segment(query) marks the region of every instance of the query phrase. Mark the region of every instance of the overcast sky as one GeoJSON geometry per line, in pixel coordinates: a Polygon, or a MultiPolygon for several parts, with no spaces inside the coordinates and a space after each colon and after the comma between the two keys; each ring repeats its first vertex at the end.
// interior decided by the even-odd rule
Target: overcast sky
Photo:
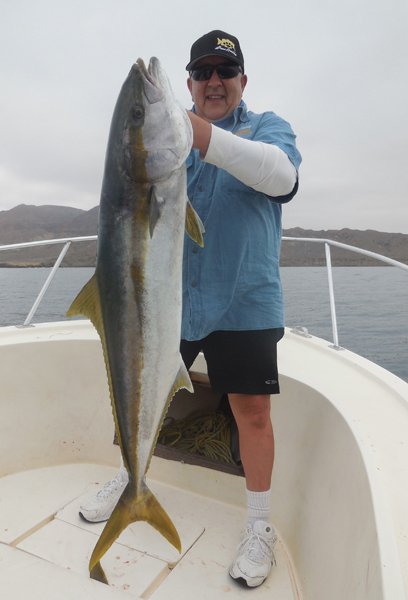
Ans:
{"type": "Polygon", "coordinates": [[[188,108],[192,105],[186,85],[185,67],[193,40],[212,29],[224,29],[240,38],[248,76],[244,99],[253,111],[273,110],[292,124],[303,159],[300,171],[300,192],[284,210],[284,228],[298,226],[315,230],[349,228],[408,233],[408,0],[207,0],[197,3],[175,0],[0,0],[0,210],[7,210],[19,204],[57,204],[89,209],[98,204],[110,118],[119,90],[132,64],[139,56],[148,61],[153,54],[160,59],[169,76],[177,97],[188,108]]]}

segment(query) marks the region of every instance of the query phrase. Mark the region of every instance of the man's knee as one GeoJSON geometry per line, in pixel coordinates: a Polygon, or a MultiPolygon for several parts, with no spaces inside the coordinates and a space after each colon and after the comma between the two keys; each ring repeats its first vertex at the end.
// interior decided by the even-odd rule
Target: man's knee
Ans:
{"type": "Polygon", "coordinates": [[[231,407],[239,428],[241,427],[249,427],[257,429],[263,429],[270,426],[271,421],[270,414],[270,397],[266,395],[256,395],[252,396],[248,395],[230,394],[229,396],[231,407]]]}

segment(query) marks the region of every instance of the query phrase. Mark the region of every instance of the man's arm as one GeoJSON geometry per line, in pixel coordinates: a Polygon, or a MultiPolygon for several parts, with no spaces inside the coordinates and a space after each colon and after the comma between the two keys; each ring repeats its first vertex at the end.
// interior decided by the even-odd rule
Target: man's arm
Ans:
{"type": "Polygon", "coordinates": [[[294,189],[297,182],[297,171],[285,152],[275,145],[259,141],[247,140],[215,126],[194,114],[188,112],[193,128],[193,147],[199,149],[202,160],[225,170],[246,185],[269,196],[276,197],[289,195],[294,189]]]}

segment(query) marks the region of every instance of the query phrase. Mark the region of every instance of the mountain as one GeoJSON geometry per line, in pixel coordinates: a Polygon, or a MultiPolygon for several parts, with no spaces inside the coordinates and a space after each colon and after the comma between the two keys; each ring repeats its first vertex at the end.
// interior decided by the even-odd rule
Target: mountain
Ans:
{"type": "MultiPolygon", "coordinates": [[[[283,235],[288,237],[303,238],[315,238],[332,240],[371,251],[408,264],[408,234],[379,232],[374,230],[355,230],[346,228],[339,230],[325,230],[315,231],[298,228],[284,230],[283,235]]],[[[318,243],[285,241],[282,243],[281,266],[320,266],[326,264],[324,243],[318,243]]],[[[380,261],[347,250],[331,246],[331,258],[333,266],[381,266],[380,261]]]]}
{"type": "Polygon", "coordinates": [[[1,244],[7,244],[16,243],[22,241],[28,241],[28,238],[33,239],[45,239],[55,232],[59,232],[61,228],[67,225],[84,212],[80,209],[58,206],[46,206],[19,205],[9,210],[0,212],[0,234],[1,244]]]}
{"type": "MultiPolygon", "coordinates": [[[[37,240],[96,235],[97,231],[99,206],[94,207],[90,211],[70,207],[49,205],[35,206],[22,204],[7,211],[0,211],[0,245],[37,240]]],[[[288,237],[329,239],[375,252],[408,264],[408,234],[379,232],[372,230],[363,231],[350,229],[313,231],[297,228],[283,230],[283,235],[288,237]]],[[[283,241],[282,245],[281,262],[282,266],[319,266],[325,264],[325,252],[323,244],[287,241],[283,241]]],[[[54,246],[4,251],[0,252],[0,267],[10,266],[51,266],[55,261],[63,245],[54,246]]],[[[94,266],[96,254],[96,242],[83,242],[73,245],[62,263],[63,266],[94,266]]],[[[335,247],[331,249],[332,264],[336,266],[371,265],[379,265],[378,261],[335,247]]]]}
{"type": "MultiPolygon", "coordinates": [[[[11,244],[22,242],[69,237],[89,236],[97,234],[99,206],[87,211],[71,207],[50,205],[36,206],[22,204],[7,211],[0,211],[0,245],[11,244]]],[[[53,246],[4,251],[0,252],[0,266],[52,266],[63,246],[58,244],[53,246]]],[[[91,266],[95,265],[96,249],[96,242],[83,242],[73,244],[63,262],[61,266],[91,266]]]]}

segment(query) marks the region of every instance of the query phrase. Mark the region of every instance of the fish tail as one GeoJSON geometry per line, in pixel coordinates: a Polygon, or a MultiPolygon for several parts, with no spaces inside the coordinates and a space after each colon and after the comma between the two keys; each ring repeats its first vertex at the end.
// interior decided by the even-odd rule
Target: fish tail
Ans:
{"type": "Polygon", "coordinates": [[[90,577],[104,583],[108,583],[107,579],[101,566],[100,561],[103,556],[127,526],[136,521],[146,521],[160,533],[181,553],[181,542],[176,529],[170,518],[151,491],[144,485],[142,489],[137,491],[134,487],[128,484],[106,525],[95,547],[89,562],[90,577]]]}

